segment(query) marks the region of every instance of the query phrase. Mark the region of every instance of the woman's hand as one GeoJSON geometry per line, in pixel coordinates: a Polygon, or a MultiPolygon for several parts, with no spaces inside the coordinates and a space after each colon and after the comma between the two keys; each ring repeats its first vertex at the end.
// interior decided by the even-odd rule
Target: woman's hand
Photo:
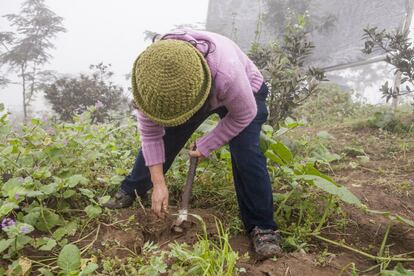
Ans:
{"type": "Polygon", "coordinates": [[[158,184],[154,185],[152,195],[152,209],[157,216],[163,219],[168,212],[169,192],[167,187],[165,183],[163,184],[158,184]]]}
{"type": "Polygon", "coordinates": [[[166,183],[165,178],[163,172],[163,164],[159,164],[149,167],[149,168],[153,185],[152,198],[151,196],[152,202],[152,209],[157,216],[164,219],[166,213],[168,213],[169,192],[166,183]]]}
{"type": "Polygon", "coordinates": [[[189,156],[192,157],[198,158],[198,161],[202,161],[205,158],[199,150],[197,150],[194,143],[193,143],[190,145],[189,156]]]}

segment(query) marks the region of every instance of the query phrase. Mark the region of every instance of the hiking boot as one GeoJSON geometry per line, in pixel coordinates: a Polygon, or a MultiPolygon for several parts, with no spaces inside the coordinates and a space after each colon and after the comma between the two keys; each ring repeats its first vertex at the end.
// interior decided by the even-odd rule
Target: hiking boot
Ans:
{"type": "Polygon", "coordinates": [[[109,201],[102,205],[105,207],[111,209],[117,209],[126,208],[131,206],[135,200],[135,196],[131,196],[121,189],[109,200],[109,201]]]}
{"type": "Polygon", "coordinates": [[[276,231],[269,229],[262,229],[256,226],[250,233],[251,238],[254,252],[262,258],[271,258],[269,257],[279,256],[282,252],[280,245],[281,239],[280,235],[276,231]]]}

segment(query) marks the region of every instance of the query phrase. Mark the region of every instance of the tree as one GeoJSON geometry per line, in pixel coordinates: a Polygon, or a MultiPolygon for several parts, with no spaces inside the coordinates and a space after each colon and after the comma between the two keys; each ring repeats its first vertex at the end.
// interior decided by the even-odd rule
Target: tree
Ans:
{"type": "MultiPolygon", "coordinates": [[[[50,75],[49,71],[42,70],[43,66],[51,59],[50,50],[55,47],[51,40],[56,37],[58,33],[66,31],[62,24],[63,18],[58,16],[46,6],[44,0],[27,0],[21,5],[21,10],[19,14],[10,14],[3,16],[8,20],[11,27],[15,28],[15,32],[0,32],[0,45],[2,48],[0,51],[0,66],[6,65],[9,66],[9,71],[15,71],[20,79],[22,89],[24,118],[27,118],[27,108],[30,104],[35,92],[39,91],[41,85],[50,75]]],[[[7,81],[4,78],[3,82],[7,81]]]]}
{"type": "Polygon", "coordinates": [[[321,69],[309,67],[305,69],[305,63],[306,59],[311,53],[314,47],[312,43],[307,40],[306,16],[299,16],[296,24],[289,24],[286,28],[282,45],[276,42],[266,45],[253,44],[251,49],[249,55],[261,71],[270,87],[270,94],[268,98],[269,114],[269,121],[271,125],[276,126],[289,116],[291,116],[294,108],[302,104],[308,97],[317,92],[319,82],[326,80],[324,73],[321,69]]]}
{"type": "Polygon", "coordinates": [[[386,52],[386,62],[395,68],[395,74],[400,74],[401,80],[399,84],[394,87],[389,87],[388,81],[383,84],[380,90],[387,102],[391,99],[395,99],[403,95],[414,94],[414,49],[413,42],[408,37],[408,31],[402,32],[400,31],[392,32],[384,30],[380,31],[375,27],[364,29],[365,48],[361,51],[366,54],[370,54],[378,48],[386,52]],[[406,86],[401,90],[400,86],[404,86],[406,86]]]}
{"type": "Polygon", "coordinates": [[[102,122],[109,117],[109,111],[119,110],[122,106],[126,106],[128,101],[127,97],[123,95],[123,88],[112,83],[111,79],[114,73],[109,70],[111,65],[99,64],[90,66],[92,73],[89,75],[80,73],[78,77],[62,77],[45,87],[45,97],[52,105],[52,109],[59,114],[61,119],[69,122],[73,116],[84,111],[90,106],[95,106],[96,110],[93,114],[93,121],[98,122],[102,122]]]}
{"type": "Polygon", "coordinates": [[[282,37],[286,30],[285,28],[297,15],[304,14],[308,15],[306,27],[307,31],[310,32],[315,30],[321,32],[330,30],[335,25],[336,19],[335,15],[329,14],[324,16],[320,16],[313,14],[308,14],[309,10],[316,5],[318,5],[318,1],[310,0],[266,0],[267,8],[262,16],[263,22],[277,37],[282,37]]]}

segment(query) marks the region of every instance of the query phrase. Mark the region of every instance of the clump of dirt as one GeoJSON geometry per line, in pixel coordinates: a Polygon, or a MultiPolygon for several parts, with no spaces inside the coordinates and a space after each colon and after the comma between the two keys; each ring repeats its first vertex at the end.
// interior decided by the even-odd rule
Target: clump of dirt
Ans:
{"type": "MultiPolygon", "coordinates": [[[[171,230],[171,226],[177,217],[178,210],[173,208],[165,219],[160,219],[149,209],[126,209],[115,212],[112,218],[113,223],[102,226],[101,232],[99,235],[99,245],[103,254],[108,257],[116,257],[122,259],[128,256],[132,250],[136,255],[140,253],[140,249],[146,241],[152,241],[158,244],[161,249],[165,249],[170,242],[175,242],[193,244],[198,240],[198,236],[204,234],[204,226],[209,239],[214,240],[217,236],[217,228],[215,212],[211,209],[192,209],[191,211],[194,216],[189,216],[189,223],[184,224],[184,229],[183,233],[177,233],[171,230]],[[111,246],[102,251],[105,244],[111,246]]],[[[238,234],[231,238],[230,243],[233,249],[239,253],[240,259],[237,267],[242,268],[246,271],[246,275],[337,275],[339,270],[333,266],[328,265],[324,267],[318,265],[316,261],[316,254],[294,253],[287,253],[277,260],[273,260],[257,261],[251,251],[250,240],[245,234],[238,234]]]]}
{"type": "Polygon", "coordinates": [[[214,211],[207,209],[191,209],[188,217],[188,221],[182,224],[183,232],[179,233],[173,231],[172,226],[178,215],[178,211],[176,208],[172,208],[167,216],[163,219],[158,218],[151,210],[139,209],[136,214],[137,216],[137,221],[139,222],[141,231],[144,235],[144,239],[157,242],[161,245],[165,245],[172,241],[176,241],[181,243],[194,244],[197,240],[197,236],[203,233],[203,223],[205,227],[207,234],[211,237],[215,236],[217,232],[216,222],[217,218],[214,211]]]}
{"type": "Polygon", "coordinates": [[[112,256],[120,258],[124,258],[130,255],[131,250],[134,254],[139,254],[143,245],[145,240],[142,232],[137,229],[131,229],[133,228],[125,229],[118,229],[111,226],[102,226],[101,234],[99,236],[98,243],[105,249],[103,253],[107,256],[112,256]]]}
{"type": "MultiPolygon", "coordinates": [[[[176,208],[171,209],[169,214],[163,219],[159,218],[149,209],[131,209],[116,210],[111,218],[112,223],[105,223],[101,224],[96,243],[94,248],[100,250],[104,256],[111,257],[125,258],[132,253],[139,254],[145,242],[150,241],[158,244],[162,250],[171,242],[177,241],[181,243],[194,244],[197,240],[199,235],[203,234],[203,228],[205,225],[207,235],[212,238],[217,235],[216,220],[213,210],[194,209],[188,217],[188,221],[182,225],[184,230],[181,234],[172,230],[172,225],[177,217],[178,211],[176,208]]],[[[88,240],[83,241],[86,244],[88,240]]]]}

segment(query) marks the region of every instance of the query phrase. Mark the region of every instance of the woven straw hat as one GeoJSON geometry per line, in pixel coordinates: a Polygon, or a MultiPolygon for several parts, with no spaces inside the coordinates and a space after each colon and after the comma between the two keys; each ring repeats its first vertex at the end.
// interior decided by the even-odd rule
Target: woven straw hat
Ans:
{"type": "Polygon", "coordinates": [[[184,123],[196,113],[203,105],[209,94],[211,86],[211,74],[207,63],[204,57],[194,46],[187,42],[178,40],[162,40],[152,44],[138,57],[134,63],[132,75],[132,86],[134,99],[139,109],[150,119],[156,123],[163,126],[176,126],[184,123]]]}

